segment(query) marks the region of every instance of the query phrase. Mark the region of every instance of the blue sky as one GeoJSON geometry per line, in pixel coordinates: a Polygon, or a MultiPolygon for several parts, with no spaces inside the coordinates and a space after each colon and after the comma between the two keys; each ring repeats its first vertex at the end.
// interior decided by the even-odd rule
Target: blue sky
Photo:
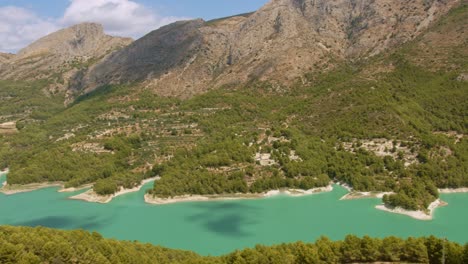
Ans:
{"type": "MultiPolygon", "coordinates": [[[[163,15],[189,17],[209,19],[217,18],[256,10],[269,0],[133,0],[133,1],[161,12],[163,15]]],[[[34,10],[38,14],[45,17],[59,17],[64,14],[65,9],[70,5],[70,0],[0,0],[0,6],[18,6],[34,10]]]]}
{"type": "Polygon", "coordinates": [[[254,11],[263,5],[269,0],[0,0],[0,52],[16,52],[38,38],[65,27],[82,22],[97,22],[104,25],[105,30],[108,34],[138,38],[154,29],[177,20],[196,18],[202,18],[206,20],[254,11]]]}

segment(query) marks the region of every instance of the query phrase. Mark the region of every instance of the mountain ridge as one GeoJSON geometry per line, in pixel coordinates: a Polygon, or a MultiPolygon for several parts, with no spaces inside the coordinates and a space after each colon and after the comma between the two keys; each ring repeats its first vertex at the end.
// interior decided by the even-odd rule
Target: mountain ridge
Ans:
{"type": "MultiPolygon", "coordinates": [[[[195,23],[197,27],[185,28],[170,27],[154,31],[136,42],[135,46],[149,36],[167,30],[182,30],[177,33],[197,36],[198,40],[192,47],[178,51],[184,54],[183,58],[167,58],[175,63],[170,65],[150,67],[157,64],[158,59],[145,58],[145,61],[127,61],[126,67],[116,66],[121,59],[130,56],[136,52],[151,54],[158,44],[144,45],[142,50],[136,51],[128,47],[101,61],[78,76],[75,89],[88,92],[104,84],[143,82],[142,87],[153,90],[158,94],[185,98],[210,89],[225,86],[236,86],[254,79],[265,80],[281,85],[288,86],[307,72],[319,72],[332,70],[340,63],[373,56],[413,39],[460,2],[459,0],[437,1],[416,0],[404,4],[390,0],[380,1],[361,0],[350,2],[343,0],[334,1],[290,0],[273,0],[252,14],[245,16],[235,16],[209,23],[196,20],[188,23],[195,23]],[[148,64],[142,69],[137,69],[141,62],[148,64]],[[133,77],[132,71],[137,71],[138,78],[133,77]]],[[[171,52],[171,48],[158,50],[162,56],[171,52]]]]}
{"type": "Polygon", "coordinates": [[[304,81],[304,73],[317,74],[335,69],[337,65],[352,61],[367,59],[400,45],[416,37],[463,0],[415,0],[405,4],[389,0],[376,1],[370,0],[347,1],[343,0],[328,1],[322,0],[272,0],[255,12],[207,21],[201,19],[177,22],[153,31],[135,41],[128,38],[106,36],[101,24],[84,23],[60,30],[36,41],[14,55],[4,54],[0,56],[0,79],[49,79],[51,84],[47,91],[51,93],[66,92],[66,103],[72,102],[77,96],[88,93],[106,84],[140,83],[143,88],[152,90],[159,95],[186,98],[218,87],[236,87],[253,80],[268,81],[277,87],[288,87],[300,80],[304,81]]]}

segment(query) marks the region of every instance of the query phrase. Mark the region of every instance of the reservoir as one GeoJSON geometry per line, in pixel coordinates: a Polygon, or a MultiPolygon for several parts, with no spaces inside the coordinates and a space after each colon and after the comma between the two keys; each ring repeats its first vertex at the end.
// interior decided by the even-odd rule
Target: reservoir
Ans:
{"type": "MultiPolygon", "coordinates": [[[[436,209],[433,220],[429,221],[416,220],[404,215],[393,214],[378,210],[373,207],[381,203],[380,199],[338,200],[348,192],[340,186],[335,186],[332,192],[299,197],[278,196],[254,200],[179,203],[167,205],[150,205],[145,203],[143,197],[146,190],[152,187],[152,183],[148,183],[141,191],[118,197],[108,204],[98,204],[66,199],[78,193],[59,193],[57,188],[50,188],[8,196],[0,193],[0,225],[33,226],[43,226],[61,229],[81,229],[100,232],[104,237],[122,240],[137,240],[176,249],[191,250],[203,255],[219,255],[259,244],[270,245],[299,241],[312,242],[323,235],[335,240],[342,239],[348,234],[354,234],[359,236],[384,237],[393,235],[400,237],[433,235],[464,244],[468,242],[468,193],[441,195],[441,199],[449,203],[448,206],[436,209]]],[[[3,175],[0,180],[0,184],[6,179],[3,175]]]]}

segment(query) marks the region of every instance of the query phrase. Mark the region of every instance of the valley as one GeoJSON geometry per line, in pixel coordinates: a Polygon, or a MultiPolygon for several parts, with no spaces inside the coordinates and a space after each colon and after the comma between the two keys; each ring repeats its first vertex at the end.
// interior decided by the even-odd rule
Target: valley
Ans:
{"type": "MultiPolygon", "coordinates": [[[[100,232],[104,237],[139,241],[216,256],[260,244],[269,245],[299,241],[312,242],[324,235],[334,240],[351,239],[347,235],[408,238],[433,235],[463,244],[468,236],[465,230],[468,180],[468,2],[464,0],[414,0],[405,4],[388,0],[374,1],[272,0],[256,11],[212,20],[194,19],[175,22],[156,29],[135,40],[107,34],[104,25],[87,22],[70,26],[41,38],[14,54],[0,53],[0,170],[5,171],[0,188],[0,199],[0,225],[80,229],[100,232]],[[211,242],[209,247],[187,238],[187,234],[211,242]]],[[[431,243],[433,238],[418,240],[421,252],[431,243]]],[[[0,232],[20,232],[30,229],[0,227],[0,232]]],[[[453,244],[454,256],[461,256],[462,246],[453,244]]],[[[51,232],[61,237],[68,234],[38,228],[34,232],[51,232]]],[[[201,261],[227,261],[226,254],[223,259],[199,257],[201,261]]],[[[338,255],[347,262],[369,261],[338,255]]],[[[416,261],[427,262],[426,256],[417,256],[416,261]]]]}

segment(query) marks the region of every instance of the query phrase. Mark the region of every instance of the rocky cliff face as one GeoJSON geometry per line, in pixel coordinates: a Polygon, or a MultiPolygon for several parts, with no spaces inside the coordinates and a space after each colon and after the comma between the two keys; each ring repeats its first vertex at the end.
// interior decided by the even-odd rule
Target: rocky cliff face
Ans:
{"type": "Polygon", "coordinates": [[[356,60],[376,55],[387,49],[392,48],[416,37],[434,21],[440,17],[457,4],[457,0],[440,1],[414,0],[410,1],[374,0],[272,0],[242,24],[234,39],[231,41],[235,65],[233,71],[237,73],[231,79],[239,79],[246,80],[250,77],[257,77],[261,79],[276,80],[280,83],[284,83],[301,76],[306,71],[326,71],[332,68],[341,61],[356,60]]]}
{"type": "Polygon", "coordinates": [[[438,19],[459,2],[459,0],[413,0],[409,1],[377,0],[272,0],[255,13],[207,22],[200,20],[180,22],[155,31],[109,57],[76,78],[75,87],[89,91],[106,83],[125,83],[141,81],[146,88],[150,88],[162,95],[187,97],[214,87],[239,85],[253,79],[266,80],[279,85],[287,85],[301,77],[305,72],[322,72],[331,69],[339,63],[370,57],[397,46],[416,37],[433,22],[438,19]]]}
{"type": "Polygon", "coordinates": [[[23,49],[19,51],[17,55],[0,55],[0,79],[19,79],[23,80],[40,79],[51,79],[56,83],[50,87],[52,89],[68,87],[67,83],[68,79],[76,73],[78,69],[86,67],[110,53],[131,43],[132,39],[116,37],[105,35],[101,25],[92,23],[83,23],[56,32],[40,39],[23,49]],[[55,80],[53,76],[59,76],[55,80]]]}

